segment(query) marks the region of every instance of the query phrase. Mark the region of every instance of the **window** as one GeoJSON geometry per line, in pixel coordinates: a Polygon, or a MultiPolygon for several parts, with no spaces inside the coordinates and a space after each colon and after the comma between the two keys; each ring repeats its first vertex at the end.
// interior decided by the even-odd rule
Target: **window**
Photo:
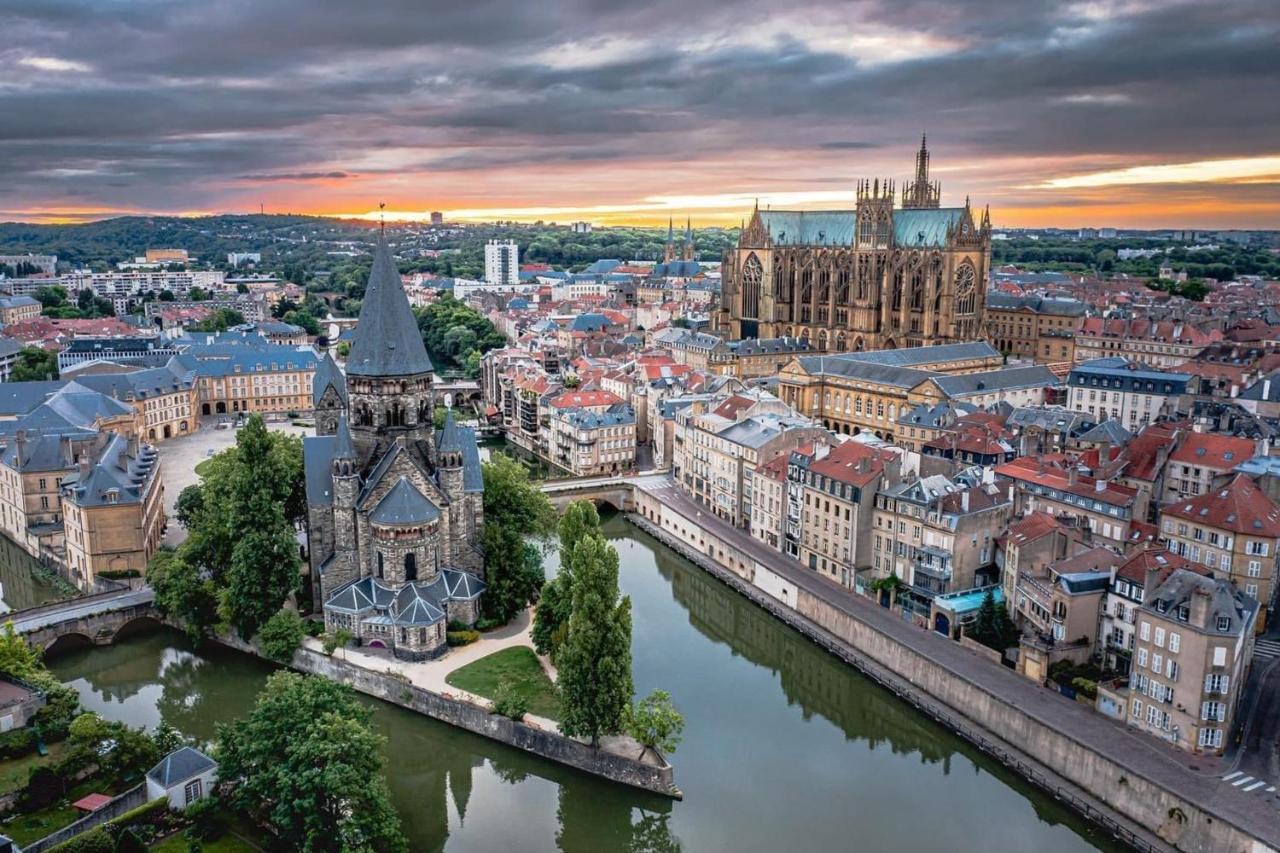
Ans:
{"type": "Polygon", "coordinates": [[[1222,746],[1222,730],[1214,728],[1203,728],[1199,730],[1198,741],[1198,746],[1203,747],[1217,748],[1222,746]]]}
{"type": "Polygon", "coordinates": [[[1132,705],[1132,714],[1134,718],[1140,718],[1143,706],[1143,702],[1139,699],[1134,699],[1132,705]]]}
{"type": "Polygon", "coordinates": [[[1260,577],[1261,573],[1261,566],[1260,561],[1249,561],[1247,570],[1248,576],[1253,578],[1260,577]]]}
{"type": "Polygon", "coordinates": [[[201,798],[202,794],[202,780],[198,778],[184,786],[184,803],[188,805],[201,798]]]}
{"type": "Polygon", "coordinates": [[[1179,664],[1171,658],[1167,662],[1166,676],[1171,680],[1176,681],[1177,680],[1180,670],[1179,664]]]}
{"type": "Polygon", "coordinates": [[[1226,711],[1226,707],[1225,703],[1217,701],[1207,701],[1202,703],[1202,712],[1201,717],[1203,720],[1216,721],[1225,721],[1226,711]]]}
{"type": "Polygon", "coordinates": [[[1229,686],[1230,678],[1228,675],[1220,674],[1210,674],[1205,677],[1204,689],[1206,693],[1226,693],[1229,686]]]}
{"type": "Polygon", "coordinates": [[[1180,649],[1180,634],[1174,632],[1170,632],[1168,640],[1168,648],[1169,652],[1174,653],[1178,652],[1180,649]]]}
{"type": "Polygon", "coordinates": [[[1226,647],[1216,647],[1213,651],[1213,666],[1226,666],[1226,655],[1227,651],[1226,647]]]}
{"type": "Polygon", "coordinates": [[[1150,630],[1151,626],[1149,622],[1143,621],[1145,622],[1140,623],[1140,639],[1144,641],[1150,641],[1150,630]]]}
{"type": "Polygon", "coordinates": [[[1159,674],[1162,670],[1163,666],[1163,656],[1159,654],[1153,654],[1151,660],[1151,669],[1159,674]]]}
{"type": "Polygon", "coordinates": [[[1221,632],[1229,631],[1231,627],[1231,621],[1230,617],[1224,616],[1219,616],[1217,620],[1217,630],[1221,632]]]}
{"type": "Polygon", "coordinates": [[[1137,660],[1139,667],[1146,667],[1148,662],[1148,650],[1145,648],[1138,649],[1137,660]]]}
{"type": "Polygon", "coordinates": [[[1154,644],[1158,647],[1163,648],[1165,637],[1165,629],[1161,627],[1157,627],[1155,631],[1154,644]]]}
{"type": "Polygon", "coordinates": [[[1252,555],[1267,556],[1269,548],[1268,543],[1264,542],[1250,541],[1246,547],[1246,553],[1252,555]]]}

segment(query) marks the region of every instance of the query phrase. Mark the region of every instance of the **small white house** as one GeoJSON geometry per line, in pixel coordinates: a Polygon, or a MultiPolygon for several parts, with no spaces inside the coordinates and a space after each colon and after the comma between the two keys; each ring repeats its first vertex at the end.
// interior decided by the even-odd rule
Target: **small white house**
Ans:
{"type": "Polygon", "coordinates": [[[170,753],[148,772],[146,779],[149,800],[167,796],[171,809],[180,811],[209,793],[216,780],[217,763],[205,754],[191,747],[183,747],[170,753]]]}

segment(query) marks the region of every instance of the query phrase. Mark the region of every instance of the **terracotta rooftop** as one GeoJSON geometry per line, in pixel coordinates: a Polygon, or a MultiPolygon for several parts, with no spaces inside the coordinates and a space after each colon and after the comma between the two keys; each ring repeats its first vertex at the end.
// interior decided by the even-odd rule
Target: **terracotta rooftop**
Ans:
{"type": "Polygon", "coordinates": [[[1257,447],[1253,440],[1220,434],[1189,432],[1170,456],[1170,460],[1184,464],[1222,469],[1230,469],[1255,455],[1257,447]]]}
{"type": "Polygon", "coordinates": [[[1239,474],[1225,487],[1185,500],[1180,500],[1166,505],[1162,510],[1162,514],[1242,535],[1258,537],[1280,537],[1280,508],[1247,475],[1239,474]]]}

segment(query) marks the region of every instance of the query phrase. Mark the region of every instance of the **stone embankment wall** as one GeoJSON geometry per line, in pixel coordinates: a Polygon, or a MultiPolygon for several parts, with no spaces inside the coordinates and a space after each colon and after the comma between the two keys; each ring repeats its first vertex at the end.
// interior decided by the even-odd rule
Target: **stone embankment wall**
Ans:
{"type": "MultiPolygon", "coordinates": [[[[859,615],[861,601],[845,610],[770,567],[734,535],[717,536],[691,512],[686,514],[637,488],[636,513],[629,519],[769,612],[1082,813],[1139,850],[1177,850],[1186,853],[1259,853],[1280,848],[1280,823],[1267,814],[1251,820],[1239,810],[1246,803],[1224,803],[1205,787],[1188,792],[1186,769],[1169,768],[1182,790],[1160,778],[1159,760],[1133,753],[1143,747],[1132,744],[1108,752],[1055,726],[1055,714],[1089,713],[1080,709],[1023,707],[923,652],[859,615]]],[[[972,665],[995,666],[974,656],[972,665]]],[[[1100,716],[1095,725],[1113,725],[1100,716]]]]}
{"type": "MultiPolygon", "coordinates": [[[[360,692],[544,758],[611,781],[678,799],[683,795],[675,785],[672,766],[663,759],[660,764],[644,762],[603,749],[595,749],[582,742],[492,713],[474,704],[421,688],[395,676],[370,670],[333,656],[303,648],[296,653],[291,666],[298,671],[323,676],[348,685],[360,692]]],[[[235,638],[221,637],[222,644],[256,655],[254,647],[235,638]]]]}

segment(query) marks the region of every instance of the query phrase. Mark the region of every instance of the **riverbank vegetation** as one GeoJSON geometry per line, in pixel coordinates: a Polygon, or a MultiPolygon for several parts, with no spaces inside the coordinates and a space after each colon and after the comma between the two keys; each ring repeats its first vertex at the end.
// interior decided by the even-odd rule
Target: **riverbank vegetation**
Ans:
{"type": "Polygon", "coordinates": [[[485,578],[487,589],[482,597],[483,627],[504,624],[535,600],[543,584],[542,551],[536,543],[555,530],[555,510],[523,466],[506,456],[496,455],[491,461],[483,465],[484,491],[483,495],[484,521],[481,539],[485,562],[485,578]]]}
{"type": "Polygon", "coordinates": [[[178,500],[178,518],[188,528],[189,538],[176,550],[158,552],[148,569],[148,580],[156,594],[156,606],[164,613],[180,621],[193,638],[200,639],[224,626],[235,629],[243,639],[250,639],[274,616],[298,585],[301,562],[293,526],[306,512],[300,439],[268,430],[260,415],[254,414],[237,435],[237,445],[215,456],[204,472],[201,485],[185,488],[178,500]]]}
{"type": "Polygon", "coordinates": [[[445,292],[433,303],[414,312],[425,347],[436,369],[442,373],[460,372],[469,378],[477,378],[480,373],[480,358],[486,351],[506,346],[506,338],[487,317],[445,292]]]}
{"type": "Polygon", "coordinates": [[[445,680],[450,685],[494,701],[518,702],[522,711],[555,720],[559,718],[561,710],[557,689],[545,672],[533,651],[526,647],[518,646],[503,649],[466,665],[448,674],[445,680]]]}
{"type": "Polygon", "coordinates": [[[270,675],[249,716],[218,728],[216,752],[221,782],[231,784],[227,804],[267,825],[285,848],[312,851],[403,851],[408,848],[384,778],[381,753],[386,741],[370,725],[371,710],[357,701],[352,689],[326,679],[283,671],[270,675]]]}

